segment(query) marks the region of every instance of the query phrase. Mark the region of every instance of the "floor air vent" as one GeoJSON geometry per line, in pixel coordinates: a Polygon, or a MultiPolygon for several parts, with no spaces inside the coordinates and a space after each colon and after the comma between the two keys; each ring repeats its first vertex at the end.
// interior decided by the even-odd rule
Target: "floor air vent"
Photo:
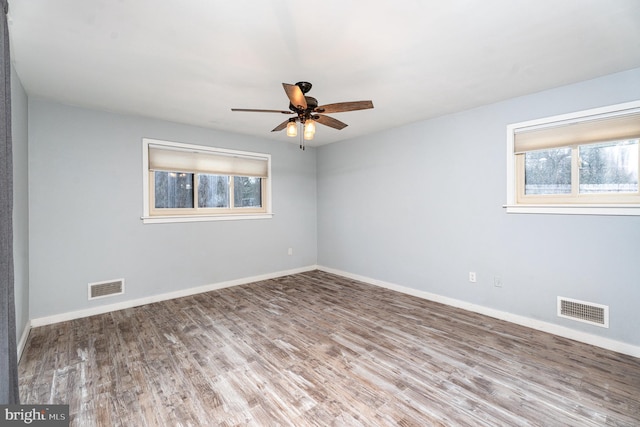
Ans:
{"type": "Polygon", "coordinates": [[[88,285],[88,296],[89,300],[101,298],[109,296],[118,295],[124,293],[124,279],[116,279],[102,282],[90,283],[88,285]]]}
{"type": "Polygon", "coordinates": [[[609,327],[609,307],[604,305],[571,299],[563,297],[558,297],[557,309],[558,311],[558,316],[607,328],[609,327]]]}

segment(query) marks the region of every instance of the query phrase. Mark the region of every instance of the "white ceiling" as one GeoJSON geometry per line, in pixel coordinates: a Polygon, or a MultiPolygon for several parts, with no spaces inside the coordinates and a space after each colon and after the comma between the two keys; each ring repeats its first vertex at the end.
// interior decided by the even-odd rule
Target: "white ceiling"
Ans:
{"type": "Polygon", "coordinates": [[[269,132],[287,117],[279,114],[231,112],[230,108],[288,109],[288,100],[281,84],[305,80],[314,84],[310,94],[322,104],[372,99],[375,109],[331,115],[350,125],[340,131],[320,125],[313,143],[320,145],[615,72],[640,67],[640,0],[323,0],[319,1],[269,0],[10,0],[9,25],[14,65],[28,94],[51,98],[68,104],[157,118],[182,123],[288,141],[284,132],[269,132]]]}

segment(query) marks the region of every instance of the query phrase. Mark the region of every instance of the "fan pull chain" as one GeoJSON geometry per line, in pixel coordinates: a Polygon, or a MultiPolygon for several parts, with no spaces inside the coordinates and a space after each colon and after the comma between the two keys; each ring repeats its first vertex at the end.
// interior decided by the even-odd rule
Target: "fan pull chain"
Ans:
{"type": "Polygon", "coordinates": [[[300,144],[299,148],[304,151],[305,151],[305,148],[303,134],[304,128],[302,124],[301,124],[300,128],[301,128],[299,133],[300,137],[300,144]]]}

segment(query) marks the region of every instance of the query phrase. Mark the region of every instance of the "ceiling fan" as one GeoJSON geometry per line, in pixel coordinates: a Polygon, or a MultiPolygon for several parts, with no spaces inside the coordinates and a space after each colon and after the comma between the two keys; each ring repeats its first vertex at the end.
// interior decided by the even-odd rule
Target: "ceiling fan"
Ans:
{"type": "Polygon", "coordinates": [[[254,112],[263,112],[287,114],[295,114],[296,116],[284,121],[272,130],[272,133],[286,129],[287,136],[294,137],[298,135],[298,122],[302,126],[304,139],[301,138],[300,148],[304,150],[304,140],[312,140],[315,133],[315,124],[316,122],[338,130],[345,128],[347,124],[329,116],[323,115],[326,113],[335,113],[353,111],[373,108],[373,101],[360,101],[344,102],[329,104],[318,106],[318,101],[314,98],[305,94],[312,88],[312,84],[308,82],[298,82],[294,85],[285,83],[282,84],[287,95],[290,101],[289,110],[252,109],[232,108],[231,111],[254,112]]]}

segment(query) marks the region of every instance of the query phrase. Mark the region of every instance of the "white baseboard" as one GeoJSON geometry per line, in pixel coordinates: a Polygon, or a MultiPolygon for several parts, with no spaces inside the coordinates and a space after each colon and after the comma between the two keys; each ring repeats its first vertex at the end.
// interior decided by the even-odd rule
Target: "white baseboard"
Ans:
{"type": "Polygon", "coordinates": [[[414,296],[481,314],[566,338],[592,345],[631,356],[640,358],[640,347],[626,343],[575,330],[569,328],[506,312],[459,300],[391,283],[319,265],[317,269],[330,273],[414,296]]]}
{"type": "Polygon", "coordinates": [[[30,319],[29,319],[25,325],[20,338],[17,344],[17,355],[18,363],[20,360],[26,345],[27,339],[28,339],[31,328],[32,328],[30,319]]]}
{"type": "Polygon", "coordinates": [[[317,269],[317,265],[313,265],[304,267],[238,279],[211,284],[147,297],[107,305],[103,305],[86,309],[49,316],[31,319],[29,328],[26,335],[31,327],[37,327],[91,316],[153,303],[197,294],[239,285],[276,278],[293,274],[310,271],[317,269]]]}

